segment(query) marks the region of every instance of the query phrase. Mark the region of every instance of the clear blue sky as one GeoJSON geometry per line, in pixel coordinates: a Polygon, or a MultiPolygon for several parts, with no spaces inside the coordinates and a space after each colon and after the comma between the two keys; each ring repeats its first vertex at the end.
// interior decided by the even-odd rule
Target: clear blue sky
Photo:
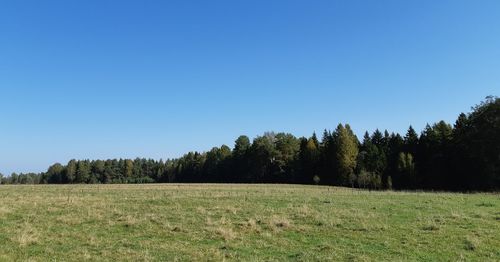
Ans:
{"type": "Polygon", "coordinates": [[[12,172],[43,171],[54,162],[66,163],[69,159],[126,158],[145,157],[154,159],[177,157],[190,150],[203,151],[222,144],[232,145],[238,135],[245,134],[253,137],[269,130],[290,132],[298,136],[309,136],[314,131],[321,133],[323,129],[334,129],[339,122],[349,122],[357,134],[377,128],[404,133],[411,123],[419,131],[429,122],[441,120],[452,122],[460,112],[467,111],[487,95],[500,95],[500,0],[406,1],[256,1],[104,1],[37,1],[3,1],[0,5],[0,172],[8,175],[12,172]]]}

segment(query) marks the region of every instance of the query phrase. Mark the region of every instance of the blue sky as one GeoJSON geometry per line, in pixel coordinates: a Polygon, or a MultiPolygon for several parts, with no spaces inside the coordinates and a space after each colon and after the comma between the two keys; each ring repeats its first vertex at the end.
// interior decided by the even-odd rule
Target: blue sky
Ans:
{"type": "Polygon", "coordinates": [[[238,135],[245,134],[253,137],[269,130],[290,132],[298,136],[308,136],[314,131],[321,133],[323,129],[334,129],[339,122],[349,122],[357,134],[377,128],[404,133],[411,123],[419,131],[429,122],[444,120],[452,123],[460,112],[467,111],[487,95],[500,95],[500,1],[292,1],[103,1],[65,1],[3,1],[0,5],[0,172],[8,175],[12,172],[43,171],[54,162],[66,163],[70,159],[126,158],[145,157],[154,159],[177,157],[190,150],[203,151],[222,144],[232,145],[238,135]]]}

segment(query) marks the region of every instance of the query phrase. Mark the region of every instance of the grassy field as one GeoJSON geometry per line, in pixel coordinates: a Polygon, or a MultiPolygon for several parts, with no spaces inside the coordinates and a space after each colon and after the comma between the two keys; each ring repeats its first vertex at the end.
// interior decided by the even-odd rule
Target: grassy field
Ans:
{"type": "Polygon", "coordinates": [[[399,192],[372,192],[330,187],[283,185],[116,185],[2,186],[0,188],[0,261],[22,260],[43,261],[121,260],[136,261],[163,260],[302,260],[310,261],[333,260],[373,261],[388,260],[459,260],[500,261],[500,196],[496,194],[411,193],[399,192]]]}

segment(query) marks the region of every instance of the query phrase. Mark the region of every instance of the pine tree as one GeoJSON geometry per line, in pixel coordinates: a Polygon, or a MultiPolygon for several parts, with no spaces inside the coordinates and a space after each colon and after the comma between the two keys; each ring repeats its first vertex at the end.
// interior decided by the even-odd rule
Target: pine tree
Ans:
{"type": "Polygon", "coordinates": [[[411,125],[410,125],[408,130],[404,138],[404,147],[405,145],[404,151],[413,154],[411,155],[416,155],[419,140],[419,136],[418,135],[411,125]]]}

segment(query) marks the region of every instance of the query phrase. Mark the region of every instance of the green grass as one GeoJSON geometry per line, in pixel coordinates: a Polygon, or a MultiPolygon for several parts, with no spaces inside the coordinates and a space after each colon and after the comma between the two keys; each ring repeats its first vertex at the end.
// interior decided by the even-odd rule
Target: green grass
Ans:
{"type": "Polygon", "coordinates": [[[391,261],[411,260],[428,261],[455,261],[459,260],[500,261],[500,196],[496,194],[412,193],[402,192],[372,192],[330,187],[283,185],[117,185],[5,186],[0,187],[0,261],[22,260],[43,261],[121,260],[136,261],[163,260],[296,260],[316,261],[320,260],[391,261]]]}

